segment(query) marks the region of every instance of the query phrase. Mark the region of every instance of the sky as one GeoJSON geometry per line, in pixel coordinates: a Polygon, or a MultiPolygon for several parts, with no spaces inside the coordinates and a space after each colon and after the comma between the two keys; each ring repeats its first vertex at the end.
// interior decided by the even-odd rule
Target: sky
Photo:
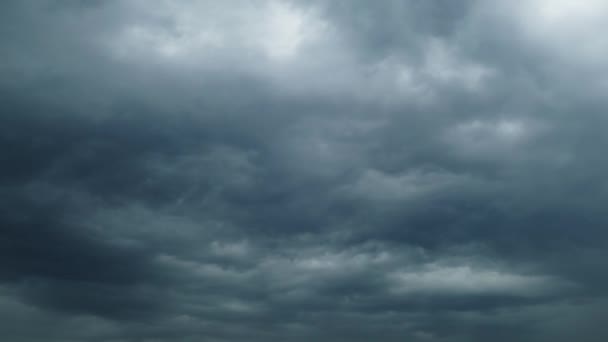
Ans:
{"type": "Polygon", "coordinates": [[[301,0],[149,0],[3,0],[0,7],[0,340],[15,342],[264,342],[268,341],[557,342],[599,342],[608,340],[608,216],[608,160],[606,156],[608,117],[608,4],[604,1],[508,0],[301,0]]]}

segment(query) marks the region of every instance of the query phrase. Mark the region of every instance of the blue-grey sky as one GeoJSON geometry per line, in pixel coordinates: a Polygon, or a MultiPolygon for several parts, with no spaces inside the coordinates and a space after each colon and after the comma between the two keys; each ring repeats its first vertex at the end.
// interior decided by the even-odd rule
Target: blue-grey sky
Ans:
{"type": "Polygon", "coordinates": [[[608,257],[607,176],[608,116],[608,4],[604,1],[524,0],[241,1],[85,0],[3,1],[0,6],[0,340],[15,342],[264,342],[268,341],[559,342],[599,342],[608,340],[608,257]]]}

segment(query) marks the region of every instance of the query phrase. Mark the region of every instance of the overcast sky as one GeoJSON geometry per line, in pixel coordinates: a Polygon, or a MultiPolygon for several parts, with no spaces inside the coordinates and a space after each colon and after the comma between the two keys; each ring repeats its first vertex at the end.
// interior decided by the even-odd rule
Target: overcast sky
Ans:
{"type": "Polygon", "coordinates": [[[608,180],[608,61],[608,3],[600,0],[455,0],[169,1],[3,0],[0,7],[0,340],[14,342],[305,342],[361,342],[365,341],[460,342],[601,342],[608,340],[608,180]]]}

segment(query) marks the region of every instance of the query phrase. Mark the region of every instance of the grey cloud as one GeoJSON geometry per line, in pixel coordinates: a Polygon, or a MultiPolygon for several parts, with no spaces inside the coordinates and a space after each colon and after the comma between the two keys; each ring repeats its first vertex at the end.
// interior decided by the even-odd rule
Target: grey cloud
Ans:
{"type": "Polygon", "coordinates": [[[403,341],[565,341],[574,338],[569,330],[580,330],[582,341],[599,341],[607,335],[600,318],[606,307],[604,204],[606,198],[604,144],[603,49],[597,38],[606,9],[603,5],[565,5],[536,0],[519,5],[476,1],[286,2],[143,1],[8,1],[2,5],[0,25],[0,163],[0,297],[1,337],[16,341],[365,341],[374,340],[403,341]],[[597,28],[574,29],[586,20],[597,28]]]}

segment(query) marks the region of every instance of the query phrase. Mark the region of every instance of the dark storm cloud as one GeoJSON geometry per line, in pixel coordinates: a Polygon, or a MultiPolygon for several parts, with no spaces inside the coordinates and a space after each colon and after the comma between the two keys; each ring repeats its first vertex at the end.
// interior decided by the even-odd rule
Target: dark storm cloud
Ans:
{"type": "Polygon", "coordinates": [[[247,2],[187,1],[179,2],[9,1],[2,4],[0,83],[0,257],[0,335],[12,341],[200,341],[366,341],[380,339],[390,341],[564,341],[573,339],[571,330],[584,331],[582,341],[603,341],[608,333],[598,318],[606,308],[606,220],[603,208],[606,198],[604,143],[604,45],[599,37],[606,8],[600,4],[571,6],[536,0],[519,5],[503,2],[382,1],[247,2]]]}

